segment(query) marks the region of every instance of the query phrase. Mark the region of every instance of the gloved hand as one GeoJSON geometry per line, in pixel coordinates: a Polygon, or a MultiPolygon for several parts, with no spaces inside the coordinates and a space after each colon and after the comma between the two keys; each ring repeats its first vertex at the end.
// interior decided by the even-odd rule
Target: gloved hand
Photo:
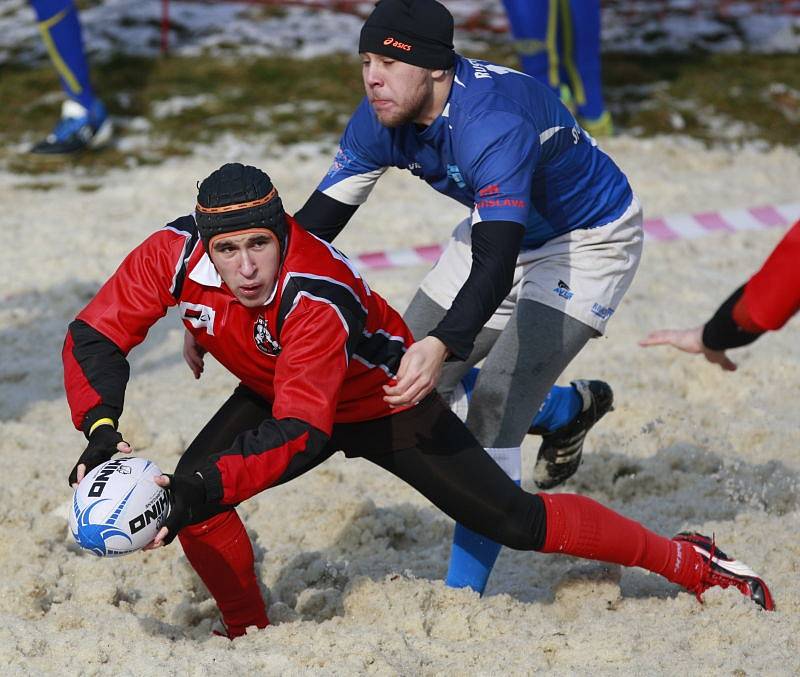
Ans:
{"type": "Polygon", "coordinates": [[[70,473],[68,481],[73,488],[82,480],[84,476],[97,466],[111,459],[117,452],[132,453],[132,448],[123,438],[121,434],[113,426],[104,424],[97,427],[90,435],[88,444],[70,473]]]}
{"type": "Polygon", "coordinates": [[[154,480],[158,485],[168,489],[170,501],[170,509],[168,517],[151,545],[145,549],[151,549],[170,544],[178,534],[180,530],[192,521],[197,510],[206,504],[206,490],[203,478],[199,473],[187,474],[162,475],[154,480]]]}

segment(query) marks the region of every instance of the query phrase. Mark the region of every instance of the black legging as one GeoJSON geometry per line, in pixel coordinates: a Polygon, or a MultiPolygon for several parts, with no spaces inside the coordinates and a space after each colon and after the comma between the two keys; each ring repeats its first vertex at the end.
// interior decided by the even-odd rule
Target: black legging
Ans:
{"type": "MultiPolygon", "coordinates": [[[[471,529],[511,548],[521,550],[539,550],[545,540],[545,510],[541,498],[521,490],[486,453],[456,415],[451,412],[438,395],[431,394],[415,407],[395,415],[364,422],[336,424],[329,442],[322,453],[289,469],[279,483],[284,483],[314,468],[340,449],[349,457],[363,457],[385,469],[413,487],[449,516],[471,529]]],[[[192,472],[212,454],[228,448],[239,433],[256,427],[271,414],[271,405],[245,386],[240,385],[193,441],[178,463],[177,472],[192,472]]],[[[210,506],[196,517],[195,524],[232,506],[210,506]]]]}

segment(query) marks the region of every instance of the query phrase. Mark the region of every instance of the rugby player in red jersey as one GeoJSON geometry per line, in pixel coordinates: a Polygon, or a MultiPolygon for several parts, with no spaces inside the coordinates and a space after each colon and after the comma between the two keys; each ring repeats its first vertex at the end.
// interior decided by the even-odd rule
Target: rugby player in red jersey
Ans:
{"type": "Polygon", "coordinates": [[[159,548],[178,536],[187,558],[216,600],[222,615],[222,633],[232,638],[245,634],[247,627],[266,627],[268,620],[256,578],[251,543],[235,508],[238,503],[311,469],[341,449],[348,457],[364,457],[413,486],[446,513],[472,529],[514,549],[554,552],[648,569],[700,595],[711,586],[733,586],[767,610],[775,607],[765,582],[744,565],[723,555],[709,538],[690,532],[668,539],[586,497],[568,494],[529,494],[518,487],[477,442],[473,435],[434,391],[412,406],[392,407],[385,400],[383,387],[393,383],[403,354],[414,340],[399,314],[368,286],[343,254],[306,231],[287,215],[268,176],[257,168],[228,163],[201,182],[195,213],[175,220],[138,245],[70,325],[64,347],[65,385],[74,423],[90,441],[68,478],[71,484],[118,451],[130,450],[117,429],[129,372],[126,356],[170,306],[179,305],[182,320],[196,342],[242,382],[182,455],[174,474],[156,480],[170,489],[171,513],[149,549],[159,548]]]}
{"type": "Polygon", "coordinates": [[[720,365],[723,370],[734,371],[738,367],[726,354],[726,350],[750,344],[766,332],[780,329],[800,308],[800,220],[789,230],[766,260],[760,270],[734,292],[718,309],[712,318],[703,325],[687,330],[660,330],[652,332],[638,343],[644,347],[659,345],[671,345],[685,352],[703,355],[709,362],[720,365]]]}

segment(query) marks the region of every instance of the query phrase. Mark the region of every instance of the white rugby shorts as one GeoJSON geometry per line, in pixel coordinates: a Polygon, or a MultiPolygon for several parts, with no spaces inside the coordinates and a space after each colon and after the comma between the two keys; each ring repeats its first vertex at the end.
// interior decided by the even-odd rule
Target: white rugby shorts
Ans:
{"type": "MultiPolygon", "coordinates": [[[[642,212],[639,201],[634,197],[629,207],[620,218],[605,225],[589,229],[577,229],[552,239],[535,249],[521,251],[517,261],[512,289],[485,326],[492,329],[503,330],[520,298],[533,300],[563,312],[603,334],[608,320],[612,316],[631,283],[640,261],[643,243],[642,212]]],[[[442,255],[419,286],[437,304],[448,309],[469,275],[472,263],[471,240],[471,219],[467,218],[456,226],[442,255]]]]}

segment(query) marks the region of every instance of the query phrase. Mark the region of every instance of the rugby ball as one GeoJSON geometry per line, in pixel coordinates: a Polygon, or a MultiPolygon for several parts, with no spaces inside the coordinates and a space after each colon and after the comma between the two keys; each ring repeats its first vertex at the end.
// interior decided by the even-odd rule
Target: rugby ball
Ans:
{"type": "Polygon", "coordinates": [[[121,556],[138,550],[152,541],[168,515],[169,503],[167,491],[156,484],[153,478],[162,474],[157,465],[147,459],[136,457],[125,457],[111,460],[96,467],[86,475],[75,490],[69,515],[70,529],[75,540],[81,547],[101,557],[121,556]]]}

